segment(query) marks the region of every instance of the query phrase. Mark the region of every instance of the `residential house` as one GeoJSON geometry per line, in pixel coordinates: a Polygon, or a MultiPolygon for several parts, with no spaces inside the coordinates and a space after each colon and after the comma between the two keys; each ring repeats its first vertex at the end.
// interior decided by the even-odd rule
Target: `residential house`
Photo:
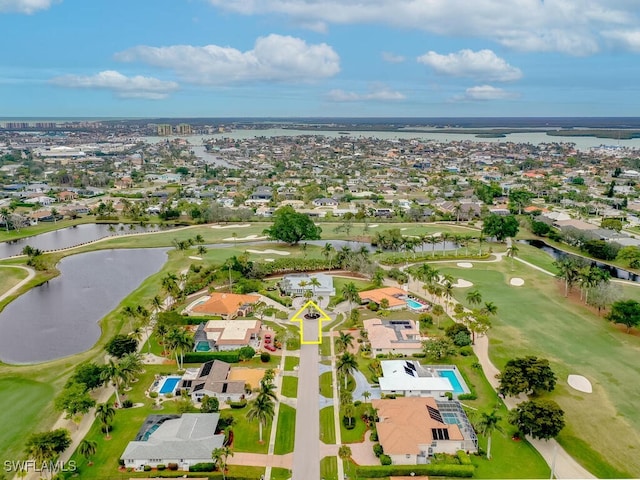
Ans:
{"type": "Polygon", "coordinates": [[[188,471],[190,466],[198,463],[211,462],[211,453],[214,449],[222,447],[224,442],[224,434],[215,434],[220,415],[216,413],[187,413],[180,415],[149,415],[133,441],[129,442],[120,458],[126,468],[131,468],[138,471],[143,471],[145,466],[154,467],[175,463],[182,471],[188,471]]]}
{"type": "Polygon", "coordinates": [[[336,294],[333,284],[333,277],[329,275],[319,273],[317,274],[297,274],[285,275],[279,283],[279,287],[285,295],[296,296],[304,296],[306,291],[310,291],[316,298],[320,296],[328,299],[336,294]],[[312,279],[316,279],[320,285],[315,286],[310,283],[312,279]]]}
{"type": "Polygon", "coordinates": [[[419,330],[413,320],[383,320],[376,318],[364,320],[364,328],[367,333],[367,337],[371,345],[372,352],[375,354],[384,354],[393,353],[410,355],[414,353],[420,353],[422,350],[422,340],[419,330]]]}
{"type": "Polygon", "coordinates": [[[454,389],[449,379],[439,375],[437,371],[432,368],[423,366],[419,362],[411,360],[386,360],[381,362],[381,366],[383,374],[379,379],[380,389],[383,394],[394,395],[402,395],[406,397],[422,396],[443,397],[449,392],[453,393],[454,389]]]}
{"type": "Polygon", "coordinates": [[[247,346],[258,347],[261,324],[260,320],[213,320],[199,325],[194,338],[195,343],[197,350],[202,352],[207,343],[210,351],[218,351],[235,350],[239,348],[247,346]]]}
{"type": "Polygon", "coordinates": [[[223,402],[232,401],[238,401],[244,398],[245,392],[245,381],[241,379],[237,380],[230,379],[230,364],[219,360],[212,360],[202,364],[200,368],[188,368],[179,384],[179,390],[185,390],[191,397],[194,402],[200,402],[204,396],[215,397],[223,402]]]}
{"type": "Polygon", "coordinates": [[[459,450],[470,452],[477,452],[477,438],[462,408],[457,401],[438,401],[431,397],[402,397],[393,399],[372,400],[372,406],[377,412],[378,419],[376,426],[379,442],[394,465],[407,465],[424,464],[436,453],[454,454],[459,450]]]}
{"type": "Polygon", "coordinates": [[[218,315],[225,319],[232,319],[239,316],[246,317],[253,311],[253,307],[261,298],[257,295],[251,295],[214,292],[207,296],[200,298],[187,307],[186,311],[190,315],[218,315]]]}
{"type": "Polygon", "coordinates": [[[407,307],[406,299],[407,294],[404,290],[394,287],[385,287],[361,292],[359,294],[362,303],[368,303],[373,302],[380,306],[383,299],[387,300],[389,310],[399,310],[407,307]]]}
{"type": "Polygon", "coordinates": [[[338,201],[332,198],[319,198],[314,200],[313,199],[312,204],[317,207],[337,207],[338,205],[338,201]]]}

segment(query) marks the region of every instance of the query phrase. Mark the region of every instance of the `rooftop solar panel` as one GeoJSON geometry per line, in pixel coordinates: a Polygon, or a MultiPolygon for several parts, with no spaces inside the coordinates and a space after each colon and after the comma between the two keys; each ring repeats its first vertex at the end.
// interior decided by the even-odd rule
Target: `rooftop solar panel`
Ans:
{"type": "Polygon", "coordinates": [[[427,405],[428,412],[430,417],[432,419],[441,423],[444,423],[443,419],[439,411],[436,409],[432,407],[427,405]]]}

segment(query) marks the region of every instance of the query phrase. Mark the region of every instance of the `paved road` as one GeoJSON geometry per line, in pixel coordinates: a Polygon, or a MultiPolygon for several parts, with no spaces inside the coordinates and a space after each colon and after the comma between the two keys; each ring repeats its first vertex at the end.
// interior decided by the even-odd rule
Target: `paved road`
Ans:
{"type": "Polygon", "coordinates": [[[298,392],[293,463],[293,471],[292,480],[313,480],[320,479],[320,461],[319,400],[318,396],[319,388],[319,372],[318,368],[319,360],[318,346],[313,344],[301,345],[300,354],[300,361],[298,373],[298,392]]]}

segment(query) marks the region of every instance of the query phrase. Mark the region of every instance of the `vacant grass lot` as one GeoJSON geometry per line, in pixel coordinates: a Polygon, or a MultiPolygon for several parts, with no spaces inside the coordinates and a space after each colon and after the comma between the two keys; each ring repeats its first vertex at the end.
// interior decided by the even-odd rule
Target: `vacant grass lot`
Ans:
{"type": "MultiPolygon", "coordinates": [[[[550,396],[565,410],[567,425],[558,438],[562,445],[597,477],[640,477],[640,457],[634,453],[640,443],[640,414],[637,408],[637,381],[640,371],[637,359],[640,352],[640,339],[609,323],[578,302],[564,297],[564,286],[559,282],[516,261],[512,267],[510,260],[502,263],[475,264],[473,269],[441,268],[442,272],[471,281],[482,294],[484,300],[494,302],[499,309],[490,332],[492,360],[499,369],[512,357],[530,354],[548,358],[559,379],[556,389],[550,396]],[[569,388],[566,382],[567,375],[573,373],[585,375],[592,382],[594,394],[583,394],[569,388]],[[511,277],[525,278],[525,287],[513,287],[508,284],[511,277]]],[[[467,289],[455,289],[456,298],[464,302],[467,289]]],[[[635,296],[640,297],[640,288],[635,296]]]]}
{"type": "Polygon", "coordinates": [[[295,432],[296,410],[288,405],[280,403],[277,430],[276,439],[274,453],[277,455],[281,455],[293,452],[295,436],[295,432]]]}

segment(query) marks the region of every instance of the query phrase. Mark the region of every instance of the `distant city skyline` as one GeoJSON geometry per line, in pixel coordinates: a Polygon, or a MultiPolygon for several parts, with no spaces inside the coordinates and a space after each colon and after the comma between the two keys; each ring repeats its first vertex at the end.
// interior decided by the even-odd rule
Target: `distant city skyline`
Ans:
{"type": "Polygon", "coordinates": [[[0,65],[0,118],[26,117],[145,117],[509,117],[636,116],[640,110],[640,11],[629,0],[367,0],[109,0],[0,0],[0,24],[6,40],[0,65]]]}

